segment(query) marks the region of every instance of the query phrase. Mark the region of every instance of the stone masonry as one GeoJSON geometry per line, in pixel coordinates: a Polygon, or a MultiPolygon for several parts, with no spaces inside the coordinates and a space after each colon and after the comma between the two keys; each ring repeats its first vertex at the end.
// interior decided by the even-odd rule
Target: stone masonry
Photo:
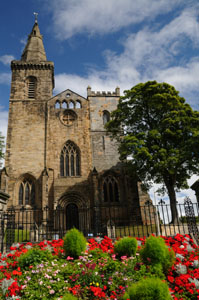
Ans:
{"type": "MultiPolygon", "coordinates": [[[[117,87],[114,92],[92,92],[90,85],[87,89],[87,99],[68,89],[55,96],[51,96],[54,86],[54,63],[47,60],[42,38],[36,21],[30,34],[27,43],[20,60],[12,61],[11,65],[12,75],[6,152],[5,167],[1,172],[0,188],[10,195],[8,206],[32,208],[30,207],[43,208],[47,206],[54,209],[59,205],[72,213],[71,206],[76,212],[76,217],[81,208],[87,209],[89,213],[89,219],[93,226],[97,223],[96,219],[101,222],[108,222],[103,213],[103,208],[111,205],[111,209],[129,207],[129,215],[125,217],[131,219],[130,212],[137,211],[138,223],[143,223],[143,215],[139,207],[149,200],[149,195],[142,191],[140,183],[127,175],[124,167],[119,158],[116,142],[111,139],[104,126],[110,117],[110,112],[116,109],[121,90],[117,87]]],[[[81,224],[81,214],[79,214],[78,224],[81,224]]],[[[117,218],[122,219],[117,211],[117,218]]]]}

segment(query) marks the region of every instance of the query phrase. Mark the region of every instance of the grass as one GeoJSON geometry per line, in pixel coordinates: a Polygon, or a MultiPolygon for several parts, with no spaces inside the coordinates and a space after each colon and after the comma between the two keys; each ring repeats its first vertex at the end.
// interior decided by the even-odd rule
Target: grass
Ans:
{"type": "Polygon", "coordinates": [[[155,233],[157,232],[157,228],[154,224],[152,225],[144,225],[126,226],[120,226],[122,227],[117,226],[115,229],[115,232],[116,236],[125,236],[140,237],[147,236],[153,233],[155,233]]]}
{"type": "Polygon", "coordinates": [[[11,241],[12,243],[17,242],[21,243],[22,242],[29,241],[30,239],[30,237],[29,230],[15,229],[7,229],[5,233],[4,241],[7,243],[7,242],[11,241]]]}

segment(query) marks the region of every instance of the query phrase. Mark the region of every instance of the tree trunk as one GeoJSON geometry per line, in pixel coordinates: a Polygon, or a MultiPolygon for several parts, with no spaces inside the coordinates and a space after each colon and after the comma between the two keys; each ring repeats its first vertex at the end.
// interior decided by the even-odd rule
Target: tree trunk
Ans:
{"type": "Polygon", "coordinates": [[[178,215],[176,199],[176,195],[174,187],[174,185],[172,185],[167,182],[165,182],[167,188],[170,201],[171,211],[171,223],[174,224],[178,223],[178,215]]]}

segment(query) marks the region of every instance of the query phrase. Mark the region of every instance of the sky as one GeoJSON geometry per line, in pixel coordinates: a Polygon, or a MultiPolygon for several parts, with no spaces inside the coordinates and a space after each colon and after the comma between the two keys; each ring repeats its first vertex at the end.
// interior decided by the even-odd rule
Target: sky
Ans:
{"type": "MultiPolygon", "coordinates": [[[[16,0],[1,1],[0,8],[0,26],[1,30],[0,53],[0,131],[6,137],[9,104],[10,84],[11,79],[10,62],[14,59],[20,60],[21,55],[27,40],[28,35],[31,31],[34,24],[34,12],[38,12],[38,23],[41,32],[48,60],[55,63],[55,84],[54,95],[68,88],[85,97],[88,84],[96,91],[113,91],[118,85],[122,92],[138,83],[150,80],[172,84],[195,110],[199,110],[198,96],[199,92],[199,0],[193,0],[16,0]]],[[[192,201],[196,201],[195,192],[190,189],[178,192],[178,203],[182,202],[185,196],[189,196],[192,201]]],[[[150,192],[152,199],[158,186],[154,186],[150,192]]],[[[199,176],[194,175],[189,181],[190,186],[199,176]]],[[[156,202],[161,198],[156,194],[156,202]]],[[[168,197],[164,195],[163,200],[167,201],[168,197]]]]}

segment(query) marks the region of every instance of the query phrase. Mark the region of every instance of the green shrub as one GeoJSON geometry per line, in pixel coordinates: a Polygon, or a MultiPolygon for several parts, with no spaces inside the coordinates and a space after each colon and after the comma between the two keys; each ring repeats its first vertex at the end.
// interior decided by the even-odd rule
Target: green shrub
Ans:
{"type": "Polygon", "coordinates": [[[89,250],[89,255],[92,255],[92,259],[95,260],[96,260],[103,257],[104,258],[108,258],[110,257],[109,254],[98,248],[96,248],[92,250],[89,250]]]}
{"type": "Polygon", "coordinates": [[[78,258],[86,249],[86,244],[87,242],[85,238],[82,233],[75,228],[73,228],[67,232],[64,238],[64,246],[63,246],[66,256],[70,256],[74,258],[78,258]]]}
{"type": "Polygon", "coordinates": [[[19,266],[23,269],[28,269],[31,265],[35,266],[46,261],[52,260],[53,259],[53,255],[47,250],[42,250],[38,248],[32,248],[27,251],[27,252],[23,254],[18,258],[18,262],[19,266]]]}
{"type": "Polygon", "coordinates": [[[154,278],[146,278],[141,280],[136,283],[132,284],[128,289],[123,298],[123,299],[138,300],[170,300],[171,298],[168,286],[165,282],[162,281],[158,278],[152,277],[154,278]]]}
{"type": "Polygon", "coordinates": [[[62,298],[62,300],[76,300],[79,298],[77,298],[71,294],[70,293],[66,293],[62,298]]]}
{"type": "Polygon", "coordinates": [[[157,264],[161,265],[164,272],[168,272],[166,271],[171,267],[174,262],[174,254],[173,250],[169,249],[162,238],[160,237],[156,237],[152,236],[148,238],[147,239],[145,244],[143,247],[140,252],[141,258],[144,263],[149,265],[153,265],[157,264]]]}
{"type": "Polygon", "coordinates": [[[114,250],[115,254],[117,254],[118,257],[125,256],[129,256],[127,257],[133,256],[135,255],[137,248],[137,240],[135,238],[129,237],[125,237],[116,242],[114,246],[114,250]]]}

